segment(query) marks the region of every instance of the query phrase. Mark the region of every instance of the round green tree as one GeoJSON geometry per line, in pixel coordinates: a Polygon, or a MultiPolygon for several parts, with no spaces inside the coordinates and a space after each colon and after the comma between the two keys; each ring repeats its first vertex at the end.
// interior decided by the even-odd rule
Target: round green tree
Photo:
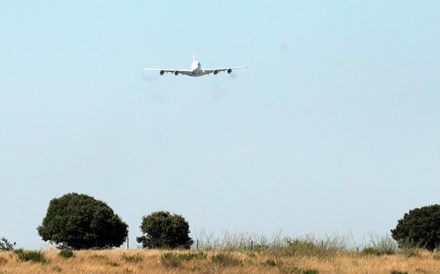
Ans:
{"type": "Polygon", "coordinates": [[[48,241],[55,244],[61,248],[83,249],[96,248],[107,248],[120,246],[126,240],[128,233],[128,228],[127,224],[123,222],[119,216],[115,214],[111,208],[105,203],[87,195],[74,193],[70,193],[58,198],[51,199],[45,218],[43,220],[42,225],[37,228],[39,234],[44,241],[48,241]]]}
{"type": "Polygon", "coordinates": [[[404,214],[404,217],[398,221],[396,228],[391,230],[392,236],[399,244],[400,247],[422,247],[432,251],[440,246],[440,205],[431,205],[414,209],[404,214]]]}
{"type": "Polygon", "coordinates": [[[181,216],[176,214],[171,214],[165,211],[158,211],[146,216],[144,216],[140,228],[144,235],[137,238],[137,241],[142,244],[143,247],[148,248],[180,248],[189,249],[194,241],[189,236],[189,226],[185,219],[181,216]]]}

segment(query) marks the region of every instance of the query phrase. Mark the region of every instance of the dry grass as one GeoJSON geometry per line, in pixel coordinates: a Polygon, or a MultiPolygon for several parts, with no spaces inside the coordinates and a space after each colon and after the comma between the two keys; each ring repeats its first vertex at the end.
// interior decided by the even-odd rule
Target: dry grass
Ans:
{"type": "Polygon", "coordinates": [[[374,256],[348,251],[336,252],[326,256],[308,256],[288,255],[267,250],[253,251],[246,250],[242,251],[222,251],[218,250],[202,251],[205,256],[201,256],[199,251],[171,251],[134,249],[128,250],[119,250],[88,251],[74,251],[74,257],[68,258],[61,257],[58,250],[42,251],[48,262],[44,263],[18,261],[16,252],[8,251],[0,252],[0,274],[13,273],[128,273],[302,273],[306,270],[317,270],[317,273],[390,273],[396,271],[411,273],[440,273],[440,254],[424,251],[418,251],[416,256],[409,257],[404,252],[392,255],[374,256]],[[182,254],[173,258],[180,258],[177,263],[168,264],[165,260],[171,256],[162,256],[167,253],[182,254]],[[199,255],[189,256],[189,253],[199,255]]]}

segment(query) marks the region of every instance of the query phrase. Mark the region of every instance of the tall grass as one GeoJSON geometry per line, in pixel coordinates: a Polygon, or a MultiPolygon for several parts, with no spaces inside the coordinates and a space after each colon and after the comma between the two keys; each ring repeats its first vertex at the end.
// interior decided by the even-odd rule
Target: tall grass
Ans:
{"type": "Polygon", "coordinates": [[[202,233],[197,236],[198,249],[210,250],[241,251],[268,252],[276,256],[328,256],[335,253],[350,250],[350,237],[336,234],[330,235],[326,235],[320,239],[313,236],[298,237],[296,238],[285,236],[280,233],[275,234],[269,238],[264,235],[260,235],[245,233],[234,234],[225,232],[218,237],[202,233]]]}
{"type": "Polygon", "coordinates": [[[264,234],[260,235],[249,233],[236,233],[222,232],[219,236],[215,236],[212,234],[208,234],[204,231],[203,231],[195,235],[196,241],[192,247],[204,250],[209,250],[213,249],[218,250],[244,250],[257,248],[262,247],[267,247],[271,244],[275,243],[278,239],[278,235],[276,235],[272,238],[267,238],[264,234]]]}
{"type": "Polygon", "coordinates": [[[143,257],[142,255],[138,254],[132,255],[128,255],[124,254],[120,257],[126,262],[131,263],[135,263],[142,262],[144,258],[143,257]]]}
{"type": "Polygon", "coordinates": [[[202,252],[192,253],[193,252],[181,253],[176,253],[168,252],[161,255],[161,262],[164,266],[171,267],[175,267],[180,266],[181,262],[185,261],[198,260],[203,260],[207,258],[207,254],[202,252]]]}
{"type": "Polygon", "coordinates": [[[364,248],[362,252],[363,254],[370,255],[381,255],[388,254],[386,255],[395,254],[398,250],[398,245],[396,241],[389,235],[385,235],[385,236],[378,237],[380,236],[372,237],[370,241],[364,248]]]}
{"type": "Polygon", "coordinates": [[[212,258],[211,257],[213,263],[216,264],[220,265],[224,267],[229,267],[242,266],[243,264],[243,262],[239,259],[235,257],[231,254],[227,253],[218,253],[220,254],[213,255],[212,258]]]}
{"type": "Polygon", "coordinates": [[[312,273],[389,273],[430,273],[437,273],[440,268],[440,257],[438,252],[430,252],[426,250],[418,250],[417,258],[409,258],[403,253],[385,256],[368,256],[352,251],[332,251],[332,247],[339,247],[333,235],[329,240],[311,238],[290,238],[290,246],[285,242],[280,246],[271,246],[272,250],[264,249],[255,251],[243,250],[228,251],[230,250],[192,251],[174,250],[170,251],[141,249],[125,250],[118,249],[106,250],[83,250],[75,251],[75,255],[69,259],[59,256],[59,250],[33,251],[37,253],[42,253],[48,263],[34,263],[33,259],[26,263],[16,259],[18,255],[12,251],[0,252],[0,273],[31,273],[40,274],[60,272],[68,274],[109,273],[156,273],[160,274],[171,273],[289,273],[297,274],[312,273]]]}

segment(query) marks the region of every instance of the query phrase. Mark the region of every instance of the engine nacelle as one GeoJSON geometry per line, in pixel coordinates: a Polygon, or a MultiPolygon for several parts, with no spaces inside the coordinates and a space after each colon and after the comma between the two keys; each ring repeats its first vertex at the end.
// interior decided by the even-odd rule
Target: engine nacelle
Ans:
{"type": "Polygon", "coordinates": [[[213,71],[214,75],[217,75],[219,73],[217,72],[219,71],[215,70],[213,71]]]}
{"type": "Polygon", "coordinates": [[[164,75],[165,71],[163,70],[161,70],[160,73],[161,76],[164,75]]]}
{"type": "Polygon", "coordinates": [[[232,70],[230,67],[227,71],[228,75],[229,74],[233,71],[232,70]]]}
{"type": "Polygon", "coordinates": [[[175,71],[174,74],[175,75],[177,76],[179,73],[178,71],[175,71]]]}

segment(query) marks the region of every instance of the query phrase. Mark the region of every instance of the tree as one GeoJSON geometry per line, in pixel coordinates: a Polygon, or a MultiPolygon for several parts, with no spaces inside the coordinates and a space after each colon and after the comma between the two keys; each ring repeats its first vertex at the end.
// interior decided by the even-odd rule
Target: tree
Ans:
{"type": "Polygon", "coordinates": [[[414,209],[404,214],[404,217],[398,221],[396,228],[391,230],[392,236],[398,243],[400,247],[422,247],[432,251],[433,250],[440,246],[440,205],[430,205],[414,209]]]}
{"type": "Polygon", "coordinates": [[[0,240],[0,251],[9,251],[14,250],[14,248],[16,244],[15,242],[13,243],[9,242],[6,238],[2,237],[0,240]]]}
{"type": "Polygon", "coordinates": [[[188,236],[189,232],[189,226],[185,219],[180,215],[175,214],[171,215],[168,211],[158,211],[146,216],[144,216],[140,228],[145,235],[137,237],[137,241],[145,248],[182,248],[189,249],[194,241],[188,236]]]}
{"type": "Polygon", "coordinates": [[[39,234],[44,241],[49,241],[56,244],[61,248],[81,249],[118,247],[126,240],[128,233],[127,224],[123,222],[119,216],[115,214],[111,208],[105,203],[83,194],[70,193],[58,198],[51,199],[45,218],[43,220],[42,225],[37,228],[39,234]]]}

